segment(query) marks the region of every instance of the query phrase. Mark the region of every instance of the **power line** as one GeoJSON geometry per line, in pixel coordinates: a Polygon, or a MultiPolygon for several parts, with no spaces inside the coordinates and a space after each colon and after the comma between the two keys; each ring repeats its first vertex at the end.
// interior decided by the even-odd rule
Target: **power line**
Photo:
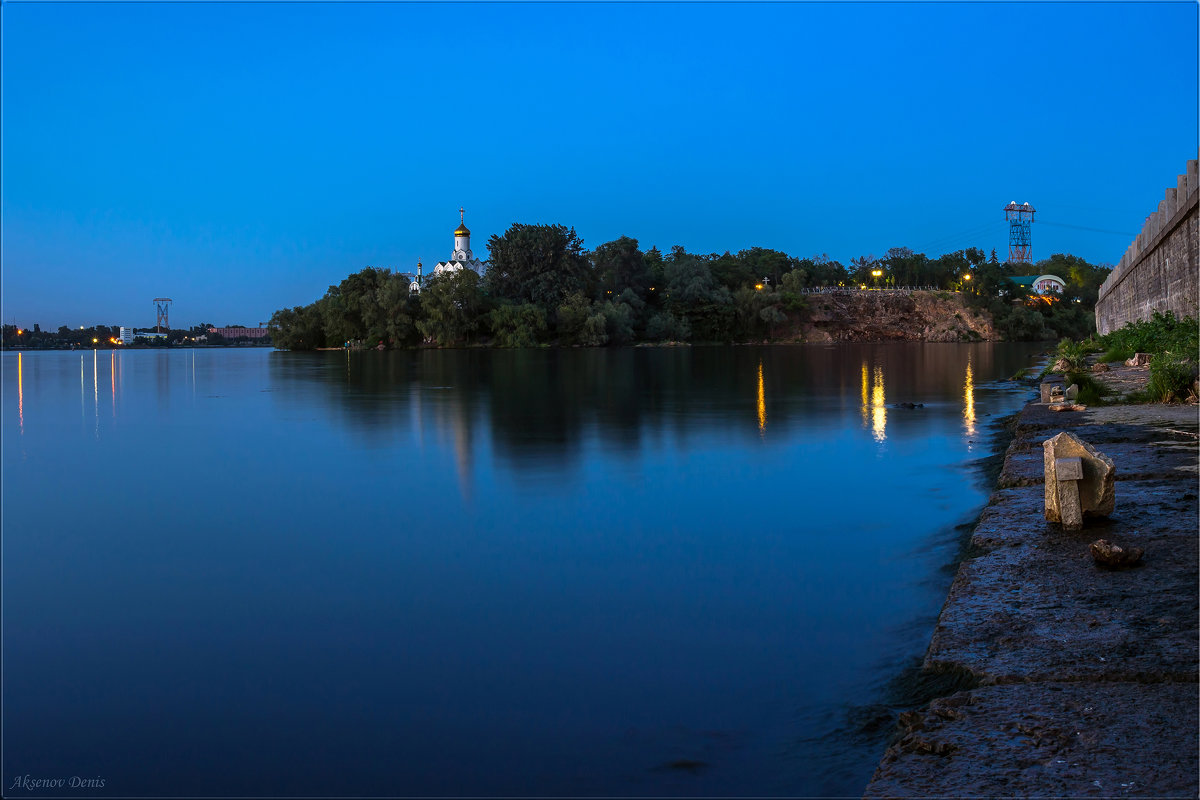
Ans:
{"type": "Polygon", "coordinates": [[[1132,238],[1138,235],[1127,232],[1081,226],[1063,223],[1051,222],[1044,220],[1039,220],[1039,224],[1068,228],[1093,232],[1105,233],[1124,236],[1132,238]]]}

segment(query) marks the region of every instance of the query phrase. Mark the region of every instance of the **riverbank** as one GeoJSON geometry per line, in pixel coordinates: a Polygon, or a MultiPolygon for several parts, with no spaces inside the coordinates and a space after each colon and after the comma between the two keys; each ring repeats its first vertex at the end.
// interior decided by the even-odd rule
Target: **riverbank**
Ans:
{"type": "MultiPolygon", "coordinates": [[[[1120,405],[1057,413],[1034,401],[1021,410],[995,491],[975,530],[932,637],[922,668],[929,674],[955,674],[966,689],[932,701],[926,708],[902,714],[898,732],[865,792],[865,797],[1060,796],[1196,796],[1199,781],[1196,743],[1200,722],[1197,706],[1198,572],[1197,539],[1197,408],[1193,405],[1120,405]],[[1116,508],[1108,519],[1087,521],[1082,531],[1069,533],[1043,519],[1042,441],[1066,429],[1111,457],[1117,467],[1116,508]],[[1101,538],[1146,550],[1140,565],[1116,571],[1097,567],[1089,553],[1089,543],[1101,538]]],[[[1115,383],[1144,379],[1145,367],[1096,375],[1115,383]]]]}

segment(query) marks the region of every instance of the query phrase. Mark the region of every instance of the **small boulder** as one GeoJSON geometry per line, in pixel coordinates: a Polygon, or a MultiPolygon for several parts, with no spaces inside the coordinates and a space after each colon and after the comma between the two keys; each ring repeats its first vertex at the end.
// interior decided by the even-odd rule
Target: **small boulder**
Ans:
{"type": "Polygon", "coordinates": [[[1078,385],[1073,383],[1065,390],[1064,397],[1066,402],[1070,403],[1074,403],[1078,397],[1080,389],[1078,385]]]}
{"type": "Polygon", "coordinates": [[[1101,538],[1090,545],[1090,552],[1097,565],[1112,568],[1118,568],[1132,566],[1140,562],[1144,553],[1144,549],[1137,547],[1124,548],[1101,538]]]}
{"type": "Polygon", "coordinates": [[[1150,362],[1151,354],[1147,353],[1135,353],[1135,355],[1124,362],[1126,366],[1133,367],[1147,366],[1150,362]]]}
{"type": "Polygon", "coordinates": [[[1100,362],[1092,365],[1092,373],[1102,373],[1110,371],[1110,367],[1106,363],[1100,362]]]}
{"type": "Polygon", "coordinates": [[[1070,369],[1070,364],[1064,359],[1057,359],[1051,367],[1051,372],[1064,373],[1070,369]]]}

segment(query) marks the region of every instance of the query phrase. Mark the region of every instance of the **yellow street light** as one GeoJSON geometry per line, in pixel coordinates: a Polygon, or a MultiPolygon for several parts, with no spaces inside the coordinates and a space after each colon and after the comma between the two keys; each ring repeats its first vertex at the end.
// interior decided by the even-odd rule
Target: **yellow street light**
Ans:
{"type": "Polygon", "coordinates": [[[98,338],[93,338],[93,344],[98,343],[98,338]]]}

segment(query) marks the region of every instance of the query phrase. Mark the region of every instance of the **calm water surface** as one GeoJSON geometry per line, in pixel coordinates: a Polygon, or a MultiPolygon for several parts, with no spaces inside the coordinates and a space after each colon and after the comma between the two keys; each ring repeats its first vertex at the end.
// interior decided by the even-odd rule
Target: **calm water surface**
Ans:
{"type": "Polygon", "coordinates": [[[102,778],[105,788],[70,790],[70,796],[425,795],[860,795],[888,734],[861,722],[887,700],[889,682],[921,657],[948,585],[961,530],[987,500],[980,468],[994,420],[1020,406],[1028,391],[1002,380],[1027,364],[1036,346],[943,344],[647,349],[295,354],[258,350],[3,353],[3,778],[102,778]]]}

